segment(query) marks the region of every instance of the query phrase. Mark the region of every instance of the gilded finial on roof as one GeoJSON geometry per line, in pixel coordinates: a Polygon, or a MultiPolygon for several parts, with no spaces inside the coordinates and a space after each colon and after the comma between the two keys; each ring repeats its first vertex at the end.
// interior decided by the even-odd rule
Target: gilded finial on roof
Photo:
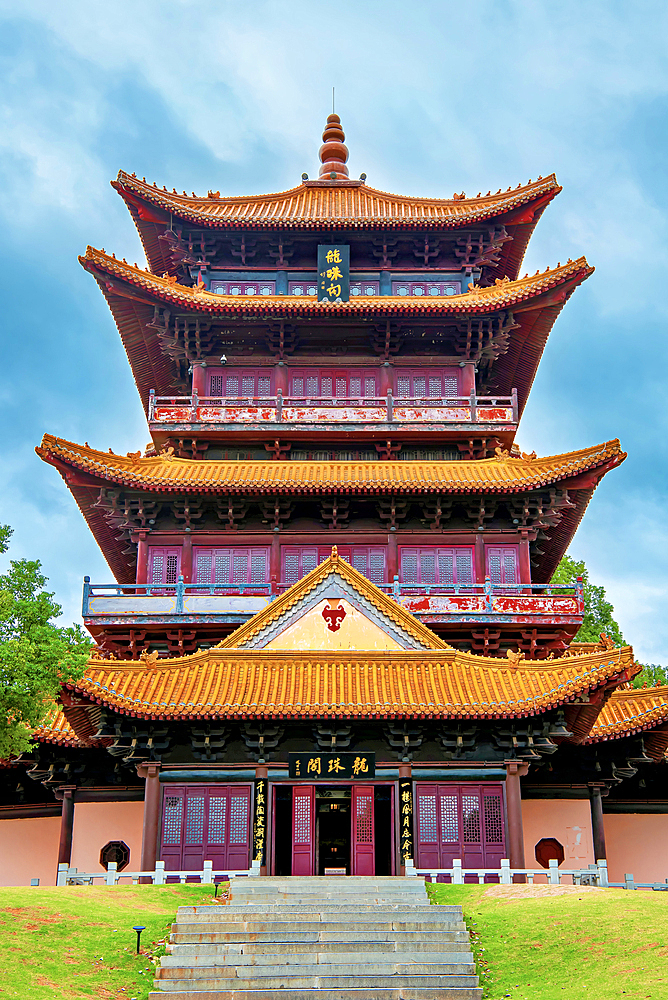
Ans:
{"type": "Polygon", "coordinates": [[[319,153],[321,161],[319,176],[321,180],[348,180],[349,173],[346,163],[349,155],[347,147],[344,145],[345,135],[340,123],[340,118],[337,114],[333,113],[327,117],[327,124],[323,133],[323,144],[320,148],[319,153]]]}
{"type": "Polygon", "coordinates": [[[333,561],[337,561],[338,559],[338,549],[336,545],[332,545],[331,557],[333,561]]]}

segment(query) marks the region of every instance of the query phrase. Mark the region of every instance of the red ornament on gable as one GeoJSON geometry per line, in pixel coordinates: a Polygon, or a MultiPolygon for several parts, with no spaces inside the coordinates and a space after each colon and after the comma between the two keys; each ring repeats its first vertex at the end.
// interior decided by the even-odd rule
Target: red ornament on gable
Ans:
{"type": "Polygon", "coordinates": [[[342,622],[346,615],[346,610],[340,606],[336,608],[327,607],[322,610],[322,616],[327,622],[328,629],[334,632],[339,630],[341,622],[342,622]]]}

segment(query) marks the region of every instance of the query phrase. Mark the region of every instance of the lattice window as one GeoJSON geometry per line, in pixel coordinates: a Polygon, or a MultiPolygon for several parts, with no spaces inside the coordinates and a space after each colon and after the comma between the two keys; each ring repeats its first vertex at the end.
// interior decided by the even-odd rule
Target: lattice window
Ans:
{"type": "Polygon", "coordinates": [[[294,844],[309,844],[311,840],[311,802],[309,797],[301,795],[297,795],[294,805],[294,844]]]}
{"type": "Polygon", "coordinates": [[[258,584],[262,584],[266,582],[266,557],[264,553],[251,553],[251,583],[258,584]]]}
{"type": "Polygon", "coordinates": [[[209,390],[209,395],[212,397],[218,397],[222,398],[224,395],[224,376],[220,375],[213,375],[210,377],[209,390]]]}
{"type": "Polygon", "coordinates": [[[356,842],[359,844],[373,843],[373,797],[365,795],[358,795],[356,802],[356,814],[355,818],[356,826],[356,842]]]}
{"type": "Polygon", "coordinates": [[[209,819],[208,842],[210,844],[221,845],[225,843],[227,800],[225,797],[211,797],[209,801],[209,819]]]}
{"type": "Polygon", "coordinates": [[[365,378],[365,396],[368,398],[375,398],[377,394],[376,391],[376,380],[373,378],[365,378]]]}
{"type": "Polygon", "coordinates": [[[258,376],[258,397],[267,397],[271,395],[271,379],[266,376],[258,376]]]}
{"type": "Polygon", "coordinates": [[[434,378],[430,377],[428,382],[429,386],[429,398],[440,398],[442,394],[442,384],[440,376],[434,378]]]}
{"type": "Polygon", "coordinates": [[[462,799],[463,831],[463,843],[480,843],[481,839],[480,824],[480,818],[479,795],[463,794],[462,799]]]}
{"type": "Polygon", "coordinates": [[[188,845],[200,845],[203,841],[205,806],[205,798],[198,796],[191,796],[186,801],[185,843],[188,845]]]}
{"type": "Polygon", "coordinates": [[[500,796],[494,795],[483,795],[484,811],[484,818],[485,844],[503,844],[504,838],[503,820],[500,796]]]}
{"type": "Polygon", "coordinates": [[[506,552],[504,555],[504,568],[505,582],[508,584],[512,584],[517,583],[516,563],[515,552],[506,552]]]}
{"type": "Polygon", "coordinates": [[[349,381],[350,389],[350,397],[362,397],[362,379],[357,376],[351,376],[349,381]]]}
{"type": "Polygon", "coordinates": [[[171,796],[166,796],[165,801],[163,828],[163,844],[166,846],[178,846],[181,842],[183,810],[183,801],[181,797],[171,796]]]}
{"type": "Polygon", "coordinates": [[[239,394],[239,380],[237,376],[227,376],[226,381],[226,387],[225,396],[233,398],[238,398],[239,394]]]}
{"type": "Polygon", "coordinates": [[[332,397],[332,377],[321,377],[320,395],[323,397],[332,397]]]}
{"type": "Polygon", "coordinates": [[[492,584],[514,584],[518,583],[517,551],[514,547],[506,546],[502,547],[487,547],[487,571],[492,584]]]}
{"type": "Polygon", "coordinates": [[[419,794],[418,799],[418,837],[421,842],[429,843],[433,843],[437,842],[437,820],[436,795],[419,794]]]}
{"type": "Polygon", "coordinates": [[[298,397],[304,395],[304,382],[303,378],[299,377],[293,377],[292,382],[292,395],[298,397]]]}
{"type": "Polygon", "coordinates": [[[347,397],[347,383],[345,378],[336,378],[336,397],[343,398],[347,397]]]}
{"type": "Polygon", "coordinates": [[[235,553],[233,560],[233,583],[238,584],[243,584],[247,583],[248,569],[248,553],[235,553]]]}
{"type": "Polygon", "coordinates": [[[375,552],[372,550],[369,554],[369,568],[366,574],[369,580],[377,584],[383,584],[385,577],[385,556],[383,552],[375,552]]]}
{"type": "Polygon", "coordinates": [[[197,559],[197,584],[207,584],[211,583],[211,576],[212,560],[210,555],[198,554],[197,559]]]}
{"type": "Polygon", "coordinates": [[[244,397],[253,397],[255,393],[255,378],[252,376],[243,376],[241,380],[241,395],[244,397]]]}
{"type": "Polygon", "coordinates": [[[156,584],[163,583],[164,556],[155,554],[153,557],[152,564],[152,572],[151,583],[156,584]]]}
{"type": "Polygon", "coordinates": [[[457,397],[459,393],[458,379],[454,376],[443,376],[443,397],[457,397]]]}
{"type": "Polygon", "coordinates": [[[178,555],[168,555],[166,562],[165,583],[173,585],[177,583],[178,569],[178,555]]]}
{"type": "Polygon", "coordinates": [[[353,551],[352,560],[352,564],[354,568],[364,575],[367,573],[367,556],[366,552],[362,550],[363,551],[353,551]]]}
{"type": "Polygon", "coordinates": [[[229,553],[217,553],[215,557],[215,584],[229,584],[230,566],[230,558],[229,553]]]}
{"type": "Polygon", "coordinates": [[[417,554],[411,553],[402,553],[401,560],[401,564],[403,583],[414,584],[418,582],[418,559],[417,554]]]}
{"type": "Polygon", "coordinates": [[[443,843],[449,843],[458,842],[459,836],[458,804],[456,795],[441,795],[440,801],[441,821],[441,839],[443,843]]]}
{"type": "Polygon", "coordinates": [[[414,396],[423,398],[426,397],[426,391],[427,381],[425,377],[420,376],[413,379],[414,387],[414,396]]]}
{"type": "Polygon", "coordinates": [[[299,579],[299,555],[296,553],[286,553],[284,556],[284,582],[290,585],[296,583],[299,579]]]}
{"type": "Polygon", "coordinates": [[[306,377],[306,395],[309,397],[315,397],[319,395],[318,388],[318,378],[314,376],[306,377]]]}
{"type": "Polygon", "coordinates": [[[440,583],[444,585],[454,585],[454,567],[452,554],[448,553],[440,553],[438,559],[439,573],[440,583]]]}
{"type": "Polygon", "coordinates": [[[423,552],[421,555],[421,580],[423,584],[428,585],[436,584],[436,558],[434,552],[423,552]]]}
{"type": "Polygon", "coordinates": [[[399,376],[397,379],[397,396],[400,398],[406,398],[410,397],[410,376],[399,376]]]}
{"type": "Polygon", "coordinates": [[[234,845],[245,844],[247,840],[249,804],[247,797],[234,796],[230,796],[230,825],[229,844],[234,845]]]}
{"type": "MultiPolygon", "coordinates": [[[[472,553],[469,551],[460,551],[456,552],[456,560],[457,582],[460,585],[473,584],[473,564],[472,553]]],[[[442,578],[440,582],[444,582],[442,578]]]]}

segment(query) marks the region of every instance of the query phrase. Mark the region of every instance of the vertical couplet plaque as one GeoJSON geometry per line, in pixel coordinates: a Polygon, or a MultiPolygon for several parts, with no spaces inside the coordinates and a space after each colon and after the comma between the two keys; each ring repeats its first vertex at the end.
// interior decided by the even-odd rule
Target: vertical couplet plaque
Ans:
{"type": "Polygon", "coordinates": [[[349,302],[350,290],[350,245],[318,245],[317,259],[318,271],[318,302],[349,302]]]}
{"type": "Polygon", "coordinates": [[[400,820],[400,855],[403,863],[409,858],[414,858],[413,825],[413,805],[412,780],[400,780],[399,785],[400,820]]]}
{"type": "Polygon", "coordinates": [[[261,865],[265,864],[266,835],[267,823],[267,784],[266,780],[260,779],[255,782],[254,812],[253,823],[253,860],[259,861],[261,865]]]}

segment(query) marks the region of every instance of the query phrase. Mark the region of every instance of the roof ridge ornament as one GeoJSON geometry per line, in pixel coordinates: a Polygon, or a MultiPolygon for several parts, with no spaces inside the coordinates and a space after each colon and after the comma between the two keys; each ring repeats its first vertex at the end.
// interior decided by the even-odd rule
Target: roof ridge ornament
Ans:
{"type": "Polygon", "coordinates": [[[319,180],[348,180],[349,172],[346,164],[349,152],[344,143],[345,135],[340,123],[340,118],[337,114],[333,113],[328,116],[326,126],[322,136],[323,144],[320,148],[319,153],[321,164],[319,175],[319,180]]]}

